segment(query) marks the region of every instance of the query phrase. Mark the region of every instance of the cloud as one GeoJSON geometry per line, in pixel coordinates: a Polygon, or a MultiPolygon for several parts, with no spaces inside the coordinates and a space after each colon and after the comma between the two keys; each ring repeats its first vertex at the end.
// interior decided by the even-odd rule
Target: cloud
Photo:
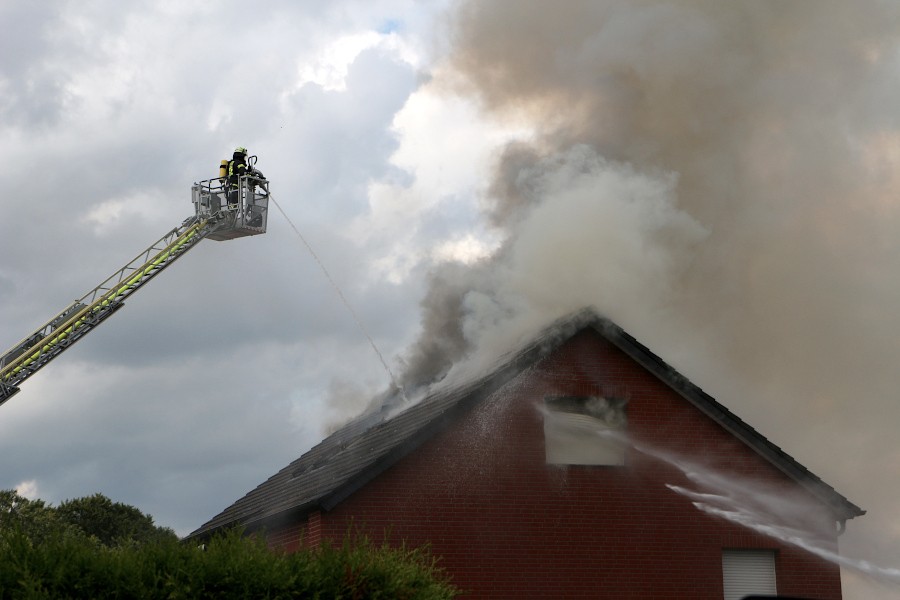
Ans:
{"type": "Polygon", "coordinates": [[[34,480],[21,481],[15,488],[16,492],[21,496],[30,500],[35,500],[40,498],[37,482],[34,480]]]}

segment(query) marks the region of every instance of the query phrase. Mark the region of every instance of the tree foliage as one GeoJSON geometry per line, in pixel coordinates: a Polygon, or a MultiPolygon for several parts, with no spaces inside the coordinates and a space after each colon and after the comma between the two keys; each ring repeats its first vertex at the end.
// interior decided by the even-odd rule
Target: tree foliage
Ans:
{"type": "Polygon", "coordinates": [[[104,546],[138,545],[165,538],[178,539],[171,529],[154,525],[152,517],[143,513],[135,507],[113,501],[101,494],[65,501],[55,508],[38,499],[32,500],[23,497],[13,490],[2,490],[0,494],[0,531],[19,530],[34,542],[40,543],[50,535],[59,534],[67,536],[84,536],[104,546]]]}
{"type": "Polygon", "coordinates": [[[128,544],[141,544],[168,537],[175,538],[174,532],[168,528],[162,528],[154,525],[152,517],[129,505],[113,501],[99,493],[91,496],[65,501],[58,506],[56,511],[60,520],[79,529],[83,533],[98,540],[103,545],[112,547],[128,544]]]}
{"type": "Polygon", "coordinates": [[[16,530],[21,532],[30,539],[39,543],[52,534],[60,534],[64,532],[75,533],[66,524],[60,521],[54,509],[41,500],[31,500],[21,496],[14,490],[0,490],[0,531],[6,532],[16,530]]]}

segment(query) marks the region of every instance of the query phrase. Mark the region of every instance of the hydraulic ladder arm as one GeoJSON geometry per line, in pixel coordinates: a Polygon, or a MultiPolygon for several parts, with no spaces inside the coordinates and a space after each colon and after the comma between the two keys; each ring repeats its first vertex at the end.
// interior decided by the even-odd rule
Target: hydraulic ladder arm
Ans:
{"type": "Polygon", "coordinates": [[[261,180],[241,182],[241,192],[234,204],[220,202],[226,196],[219,180],[210,180],[194,185],[193,192],[196,214],[166,234],[96,287],[0,356],[0,405],[19,391],[19,385],[123,306],[123,301],[205,238],[224,240],[265,233],[268,192],[259,192],[256,187],[261,180]]]}

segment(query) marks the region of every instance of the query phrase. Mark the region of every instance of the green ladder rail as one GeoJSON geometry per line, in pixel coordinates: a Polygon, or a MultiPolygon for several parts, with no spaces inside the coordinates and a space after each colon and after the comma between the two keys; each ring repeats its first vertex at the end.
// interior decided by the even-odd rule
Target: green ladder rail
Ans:
{"type": "Polygon", "coordinates": [[[216,219],[201,219],[193,216],[169,232],[100,284],[17,344],[0,358],[0,405],[20,390],[19,385],[119,309],[126,298],[143,286],[216,229],[216,219]]]}
{"type": "Polygon", "coordinates": [[[104,281],[0,356],[0,405],[19,391],[19,385],[110,316],[123,305],[123,301],[205,238],[222,241],[266,233],[269,193],[269,183],[257,172],[227,184],[223,177],[194,183],[191,191],[195,214],[173,229],[104,281]]]}

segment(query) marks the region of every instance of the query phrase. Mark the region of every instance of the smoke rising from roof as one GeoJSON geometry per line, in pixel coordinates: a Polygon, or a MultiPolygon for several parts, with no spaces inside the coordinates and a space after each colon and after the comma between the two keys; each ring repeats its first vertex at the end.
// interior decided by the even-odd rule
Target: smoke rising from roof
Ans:
{"type": "MultiPolygon", "coordinates": [[[[852,310],[864,297],[859,290],[880,285],[873,268],[891,250],[896,211],[890,197],[897,183],[888,171],[900,140],[894,131],[896,98],[896,7],[868,3],[865,10],[839,2],[613,2],[577,1],[551,7],[543,2],[465,2],[456,17],[454,63],[459,86],[478,95],[498,117],[526,118],[539,133],[535,142],[511,144],[501,158],[493,188],[491,220],[507,231],[508,241],[490,263],[464,272],[453,266],[433,273],[434,287],[424,303],[426,332],[417,351],[440,345],[459,355],[466,314],[477,319],[472,295],[480,292],[512,314],[520,310],[498,299],[496,273],[528,258],[529,277],[550,293],[561,296],[554,273],[588,275],[587,286],[601,269],[629,271],[633,279],[659,288],[659,283],[632,271],[645,261],[628,245],[668,252],[670,286],[662,303],[701,329],[713,328],[724,341],[791,329],[796,335],[818,337],[823,315],[842,318],[848,334],[872,323],[872,310],[852,310]],[[664,214],[647,207],[646,217],[619,224],[609,204],[643,203],[638,192],[626,201],[584,181],[600,167],[667,187],[664,214]],[[585,195],[584,208],[605,213],[579,217],[577,211],[554,215],[576,189],[585,195]],[[566,264],[559,250],[575,246],[594,259],[580,268],[566,264]],[[541,230],[537,247],[523,240],[535,227],[541,230]],[[672,232],[689,221],[696,223],[692,231],[672,232]],[[599,243],[605,225],[617,233],[599,243]],[[703,244],[697,245],[700,228],[708,232],[703,244]],[[677,221],[661,227],[664,217],[677,221]]],[[[595,290],[590,295],[602,310],[647,290],[595,290]]],[[[736,360],[753,362],[756,351],[743,342],[727,349],[736,360]]]]}
{"type": "MultiPolygon", "coordinates": [[[[472,267],[450,264],[436,268],[423,304],[422,336],[410,351],[404,385],[412,387],[443,377],[456,362],[476,352],[488,355],[574,309],[589,304],[624,327],[865,508],[874,533],[881,523],[900,522],[886,498],[900,493],[896,466],[900,453],[893,434],[900,410],[892,400],[900,384],[890,357],[900,356],[900,248],[898,244],[900,61],[898,42],[900,5],[888,2],[661,0],[573,0],[562,3],[512,0],[463,1],[452,20],[452,70],[442,83],[481,100],[484,110],[498,118],[528,122],[535,138],[510,144],[499,158],[487,217],[504,232],[505,242],[494,256],[472,267]],[[868,476],[857,472],[858,463],[868,464],[868,476]],[[881,468],[894,477],[873,476],[881,468]]],[[[880,531],[898,546],[900,529],[880,531]]]]}
{"type": "Polygon", "coordinates": [[[643,175],[628,165],[606,161],[586,145],[577,145],[519,170],[516,185],[522,201],[507,218],[509,236],[502,250],[491,259],[470,268],[451,263],[435,271],[429,292],[423,303],[426,333],[413,350],[406,377],[414,385],[440,378],[459,360],[474,350],[489,360],[548,325],[550,320],[589,305],[601,306],[608,317],[622,312],[635,318],[661,307],[660,299],[673,295],[678,274],[690,265],[684,260],[708,233],[696,220],[674,206],[677,178],[670,174],[643,175]],[[605,291],[614,288],[621,296],[635,299],[627,307],[604,303],[605,291]]]}

